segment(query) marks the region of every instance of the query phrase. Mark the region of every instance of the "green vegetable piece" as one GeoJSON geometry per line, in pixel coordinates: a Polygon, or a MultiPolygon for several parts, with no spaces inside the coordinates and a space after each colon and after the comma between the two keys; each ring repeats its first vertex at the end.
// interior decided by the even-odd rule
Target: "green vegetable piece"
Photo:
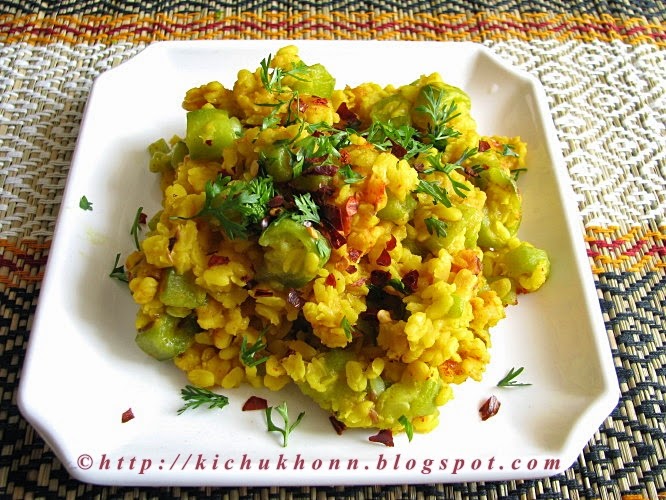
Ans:
{"type": "Polygon", "coordinates": [[[503,260],[506,267],[506,272],[509,277],[515,279],[523,290],[530,292],[539,288],[546,280],[550,272],[550,262],[547,253],[543,250],[535,247],[523,241],[520,245],[510,250],[504,255],[503,260]]]}
{"type": "Polygon", "coordinates": [[[411,125],[411,118],[410,114],[411,108],[411,103],[400,94],[394,94],[382,99],[373,105],[370,112],[370,116],[373,122],[389,123],[397,127],[404,125],[411,125]]]}
{"type": "Polygon", "coordinates": [[[170,153],[170,164],[173,169],[176,169],[184,159],[189,152],[187,145],[184,141],[177,141],[174,145],[170,153]]]}
{"type": "Polygon", "coordinates": [[[447,316],[453,318],[459,318],[464,311],[465,303],[461,297],[455,294],[451,296],[453,300],[452,304],[447,313],[447,316]]]}
{"type": "Polygon", "coordinates": [[[403,224],[412,218],[417,202],[415,198],[409,195],[402,201],[397,198],[390,192],[388,192],[386,206],[377,212],[377,216],[381,219],[399,224],[403,224]]]}
{"type": "Polygon", "coordinates": [[[304,175],[294,178],[290,183],[293,188],[299,191],[306,192],[315,192],[323,187],[331,185],[333,182],[333,177],[328,175],[312,174],[314,175],[304,175]]]}
{"type": "Polygon", "coordinates": [[[174,268],[168,268],[165,273],[161,281],[159,297],[160,301],[167,306],[173,307],[193,309],[204,305],[206,301],[206,291],[194,283],[194,275],[189,273],[182,275],[178,274],[174,268]]]}
{"type": "Polygon", "coordinates": [[[335,88],[335,80],[323,65],[317,63],[306,67],[297,74],[284,76],[282,83],[288,86],[294,91],[304,94],[327,98],[330,98],[335,88]]]}
{"type": "Polygon", "coordinates": [[[522,218],[521,210],[522,202],[516,183],[509,172],[500,168],[490,168],[481,172],[476,184],[486,193],[487,199],[484,206],[483,217],[477,244],[483,248],[503,248],[509,240],[517,234],[522,218]]]}
{"type": "Polygon", "coordinates": [[[273,222],[261,235],[258,242],[264,249],[264,259],[258,274],[259,279],[274,279],[286,286],[293,287],[300,287],[312,280],[329,259],[331,251],[328,241],[315,229],[304,225],[290,218],[284,217],[273,222]]]}
{"type": "Polygon", "coordinates": [[[234,141],[241,133],[241,123],[236,117],[229,117],[227,111],[214,108],[202,108],[187,113],[187,126],[185,142],[189,151],[190,157],[195,160],[218,160],[222,158],[223,149],[232,145],[234,141]]]}
{"type": "Polygon", "coordinates": [[[442,384],[441,380],[435,380],[429,379],[423,382],[417,383],[398,382],[392,385],[379,395],[377,402],[377,411],[379,415],[383,420],[391,422],[397,422],[402,415],[411,420],[415,417],[434,414],[437,410],[435,401],[442,384]]]}
{"type": "Polygon", "coordinates": [[[291,180],[293,176],[293,170],[291,166],[291,161],[292,157],[291,153],[286,145],[277,145],[273,144],[260,153],[259,161],[266,173],[272,177],[274,181],[279,183],[291,180]]]}
{"type": "Polygon", "coordinates": [[[457,206],[461,211],[463,216],[459,221],[446,221],[446,234],[442,236],[434,233],[422,243],[428,250],[434,254],[438,253],[440,249],[447,248],[451,252],[462,250],[464,248],[473,248],[477,246],[477,241],[483,218],[483,212],[475,207],[463,204],[457,206]]]}
{"type": "Polygon", "coordinates": [[[151,326],[146,329],[139,331],[135,338],[135,342],[145,353],[158,360],[163,361],[174,357],[180,354],[190,347],[194,340],[194,335],[202,330],[197,323],[195,318],[191,315],[186,318],[177,318],[164,314],[156,319],[151,326]]]}
{"type": "Polygon", "coordinates": [[[148,145],[148,150],[149,154],[153,155],[158,152],[167,153],[171,150],[169,146],[165,139],[161,138],[148,145]]]}

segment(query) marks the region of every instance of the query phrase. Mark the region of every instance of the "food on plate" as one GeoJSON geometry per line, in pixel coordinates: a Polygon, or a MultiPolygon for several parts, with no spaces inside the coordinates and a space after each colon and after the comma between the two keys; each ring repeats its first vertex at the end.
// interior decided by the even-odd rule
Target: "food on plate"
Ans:
{"type": "Polygon", "coordinates": [[[261,61],[255,70],[242,69],[231,88],[214,81],[189,90],[183,99],[185,134],[150,144],[150,170],[161,176],[162,209],[152,216],[140,247],[125,262],[130,291],[139,308],[136,320],[138,346],[157,360],[171,360],[186,373],[190,384],[202,388],[232,388],[244,383],[277,391],[292,383],[344,426],[427,433],[438,424],[438,408],[453,397],[453,387],[469,379],[480,380],[490,359],[491,330],[505,315],[505,308],[517,302],[519,294],[537,291],[547,279],[551,265],[546,252],[517,237],[523,212],[516,176],[526,168],[527,145],[518,137],[485,136],[478,133],[469,96],[434,73],[400,86],[369,83],[341,88],[323,64],[305,64],[295,46],[287,46],[261,61]]]}

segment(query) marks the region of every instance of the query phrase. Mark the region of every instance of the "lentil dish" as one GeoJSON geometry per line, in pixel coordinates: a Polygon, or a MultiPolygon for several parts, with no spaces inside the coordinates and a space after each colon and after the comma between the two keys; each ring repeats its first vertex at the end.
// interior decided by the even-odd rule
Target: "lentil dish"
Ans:
{"type": "Polygon", "coordinates": [[[490,359],[490,329],[505,316],[505,308],[516,303],[520,294],[536,291],[546,282],[551,266],[546,252],[517,237],[523,211],[516,178],[526,167],[527,146],[519,137],[483,136],[478,133],[469,96],[434,73],[401,86],[370,84],[340,88],[322,64],[305,64],[295,46],[287,46],[261,61],[256,71],[242,69],[231,89],[216,81],[189,90],[184,97],[186,134],[150,144],[150,170],[161,176],[162,209],[152,217],[139,249],[128,256],[125,266],[133,299],[138,305],[136,343],[156,360],[172,360],[194,386],[232,388],[244,383],[277,391],[292,383],[345,426],[427,432],[438,425],[439,408],[453,397],[453,387],[469,379],[480,380],[490,359]]]}

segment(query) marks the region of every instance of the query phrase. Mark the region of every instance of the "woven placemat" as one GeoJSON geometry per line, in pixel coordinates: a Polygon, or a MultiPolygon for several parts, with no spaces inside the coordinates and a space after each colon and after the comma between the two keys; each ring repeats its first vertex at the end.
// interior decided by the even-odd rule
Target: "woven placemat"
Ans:
{"type": "Polygon", "coordinates": [[[40,2],[38,9],[33,4],[0,2],[0,219],[0,497],[195,498],[487,498],[656,498],[666,493],[665,363],[666,255],[665,199],[666,31],[663,21],[666,8],[662,2],[498,2],[493,7],[482,2],[472,5],[461,2],[374,2],[361,9],[347,2],[246,2],[233,8],[222,2],[193,3],[159,2],[147,7],[138,2],[40,2]],[[310,488],[167,488],[146,490],[85,485],[73,480],[16,408],[16,391],[49,248],[83,110],[94,76],[127,60],[155,39],[268,38],[467,40],[483,43],[509,62],[536,75],[544,85],[578,203],[581,224],[621,388],[621,401],[583,450],[576,463],[564,473],[543,480],[440,485],[310,488]]]}

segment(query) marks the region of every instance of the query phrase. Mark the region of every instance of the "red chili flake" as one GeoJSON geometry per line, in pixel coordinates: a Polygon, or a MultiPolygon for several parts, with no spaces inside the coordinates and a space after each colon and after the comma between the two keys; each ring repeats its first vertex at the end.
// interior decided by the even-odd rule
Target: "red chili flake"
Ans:
{"type": "Polygon", "coordinates": [[[254,290],[254,296],[257,297],[269,297],[274,295],[273,291],[258,288],[254,290]]]}
{"type": "Polygon", "coordinates": [[[402,277],[401,281],[410,292],[412,292],[417,289],[418,284],[419,274],[418,270],[412,270],[407,273],[402,277]]]}
{"type": "Polygon", "coordinates": [[[339,106],[336,112],[340,117],[342,123],[337,125],[343,128],[350,128],[355,129],[361,125],[361,121],[355,113],[348,108],[346,102],[342,102],[339,106]]]}
{"type": "Polygon", "coordinates": [[[337,419],[333,416],[329,416],[329,420],[331,423],[335,431],[338,435],[342,435],[342,434],[347,428],[345,424],[337,419]]]}
{"type": "Polygon", "coordinates": [[[308,107],[308,103],[307,103],[303,100],[299,100],[298,103],[298,110],[300,113],[304,113],[307,109],[308,107]]]}
{"type": "Polygon", "coordinates": [[[358,200],[355,196],[351,196],[345,201],[344,208],[344,213],[349,216],[353,216],[354,215],[358,212],[358,208],[359,204],[358,200]]]}
{"type": "Polygon", "coordinates": [[[329,155],[320,155],[322,156],[314,157],[310,157],[305,160],[307,164],[313,165],[324,162],[328,156],[329,155]]]}
{"type": "Polygon", "coordinates": [[[344,149],[339,152],[340,154],[340,163],[344,166],[348,165],[351,163],[350,152],[346,149],[344,149]]]}
{"type": "Polygon", "coordinates": [[[422,173],[425,171],[425,164],[421,162],[418,162],[413,164],[413,167],[417,172],[422,173]]]}
{"type": "Polygon", "coordinates": [[[329,204],[323,204],[321,208],[322,208],[322,214],[323,218],[329,222],[332,228],[338,231],[342,231],[342,212],[341,208],[335,205],[329,204]]]}
{"type": "Polygon", "coordinates": [[[305,302],[297,290],[291,288],[288,292],[287,298],[287,302],[294,307],[298,309],[302,308],[305,302]]]}
{"type": "Polygon", "coordinates": [[[383,444],[388,447],[393,447],[394,445],[392,431],[389,429],[381,429],[378,433],[374,435],[369,437],[369,441],[383,444]]]}
{"type": "Polygon", "coordinates": [[[172,251],[174,247],[176,242],[177,242],[177,238],[175,237],[171,237],[168,241],[168,249],[170,253],[172,251]]]}
{"type": "Polygon", "coordinates": [[[500,408],[500,403],[498,399],[493,395],[485,401],[479,410],[480,415],[482,420],[484,421],[493,416],[497,414],[500,408]]]}
{"type": "Polygon", "coordinates": [[[478,144],[478,152],[483,152],[488,150],[492,147],[490,145],[487,141],[481,140],[480,140],[478,144]]]}
{"type": "Polygon", "coordinates": [[[328,286],[335,286],[337,282],[337,281],[334,275],[331,273],[330,275],[329,273],[325,280],[325,284],[328,286]]]}
{"type": "Polygon", "coordinates": [[[356,266],[352,265],[349,265],[345,270],[348,274],[352,274],[356,272],[357,270],[356,266]]]}
{"type": "Polygon", "coordinates": [[[313,96],[312,99],[312,104],[326,106],[328,105],[328,99],[324,98],[325,97],[313,96]]]}
{"type": "Polygon", "coordinates": [[[391,153],[399,159],[402,159],[407,153],[408,152],[406,148],[390,139],[391,145],[391,153]]]}
{"type": "Polygon", "coordinates": [[[278,194],[274,196],[268,201],[267,206],[270,208],[276,208],[282,206],[284,202],[285,201],[283,196],[278,194]]]}
{"type": "Polygon", "coordinates": [[[267,400],[263,398],[255,396],[251,396],[242,406],[242,411],[265,410],[268,406],[267,400]]]}
{"type": "MultiPolygon", "coordinates": [[[[305,175],[322,175],[331,177],[335,175],[338,171],[338,167],[334,165],[330,164],[326,164],[324,165],[318,165],[308,170],[305,175]]],[[[314,160],[318,160],[323,161],[327,156],[323,156],[313,159],[313,164],[319,162],[314,160]]]]}
{"type": "Polygon", "coordinates": [[[229,263],[230,261],[229,257],[216,254],[214,254],[209,257],[208,264],[209,267],[220,265],[225,265],[229,263]]]}
{"type": "Polygon", "coordinates": [[[370,277],[370,283],[375,286],[380,287],[384,287],[388,282],[391,278],[391,274],[387,271],[379,270],[372,270],[370,277]]]}
{"type": "Polygon", "coordinates": [[[348,256],[351,261],[356,262],[358,261],[361,256],[362,252],[361,251],[356,249],[352,248],[348,249],[348,256]]]}
{"type": "Polygon", "coordinates": [[[367,278],[363,277],[355,281],[350,283],[349,284],[350,287],[362,286],[363,285],[367,282],[367,278]]]}
{"type": "Polygon", "coordinates": [[[208,146],[212,146],[213,142],[211,139],[207,139],[206,141],[205,139],[205,144],[208,146]]]}
{"type": "Polygon", "coordinates": [[[391,235],[391,237],[386,244],[386,246],[385,248],[389,251],[391,251],[395,249],[397,244],[397,241],[394,235],[391,235]]]}
{"type": "Polygon", "coordinates": [[[341,247],[346,244],[346,240],[345,236],[340,233],[329,219],[322,219],[322,227],[325,231],[331,244],[334,249],[337,249],[341,247]]]}
{"type": "Polygon", "coordinates": [[[147,220],[147,214],[143,212],[141,212],[138,220],[139,224],[146,224],[147,220]]]}
{"type": "Polygon", "coordinates": [[[379,265],[385,267],[390,265],[391,263],[391,257],[387,249],[385,247],[375,262],[379,265]]]}
{"type": "Polygon", "coordinates": [[[129,408],[124,412],[122,413],[121,420],[122,423],[126,423],[135,418],[135,417],[131,408],[129,408]]]}

